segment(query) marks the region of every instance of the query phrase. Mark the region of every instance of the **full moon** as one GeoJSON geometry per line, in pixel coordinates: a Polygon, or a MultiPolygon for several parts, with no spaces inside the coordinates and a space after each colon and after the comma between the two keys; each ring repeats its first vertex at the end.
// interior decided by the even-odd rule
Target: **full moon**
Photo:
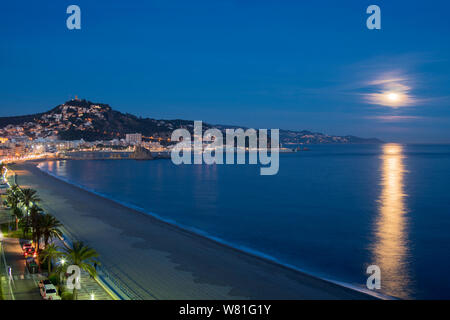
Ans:
{"type": "Polygon", "coordinates": [[[398,94],[396,93],[389,93],[387,96],[388,99],[393,102],[397,102],[399,99],[400,98],[398,94]]]}

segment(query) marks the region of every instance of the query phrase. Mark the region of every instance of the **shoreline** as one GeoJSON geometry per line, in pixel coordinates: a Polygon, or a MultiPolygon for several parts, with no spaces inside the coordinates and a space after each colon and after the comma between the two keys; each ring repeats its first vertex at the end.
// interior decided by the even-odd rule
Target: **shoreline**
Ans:
{"type": "MultiPolygon", "coordinates": [[[[375,292],[372,292],[345,282],[335,280],[304,270],[293,265],[282,261],[274,257],[263,252],[240,245],[235,244],[231,242],[210,234],[208,232],[192,227],[187,226],[179,223],[174,220],[162,217],[157,214],[144,209],[138,206],[115,199],[109,196],[86,187],[62,177],[58,176],[47,170],[40,168],[39,165],[46,161],[41,161],[35,166],[41,171],[54,178],[103,198],[133,210],[137,213],[147,215],[159,221],[167,224],[175,228],[179,229],[180,232],[187,232],[224,246],[236,251],[250,255],[256,258],[261,259],[266,262],[270,262],[282,267],[322,280],[356,291],[381,299],[395,299],[395,298],[375,292]]],[[[77,161],[79,159],[69,159],[77,161]]]]}
{"type": "MultiPolygon", "coordinates": [[[[136,206],[121,202],[55,175],[36,166],[44,161],[26,162],[12,165],[14,170],[28,172],[29,176],[55,184],[62,184],[66,185],[65,189],[76,189],[85,196],[89,194],[88,198],[98,198],[99,202],[109,202],[110,206],[119,207],[121,211],[130,211],[135,214],[139,213],[141,218],[127,216],[127,218],[135,218],[139,220],[146,220],[152,227],[163,228],[167,237],[186,238],[202,244],[200,249],[215,250],[214,255],[227,254],[227,260],[245,260],[246,265],[250,259],[250,270],[266,273],[264,278],[259,280],[277,283],[280,288],[272,290],[266,287],[264,293],[252,292],[249,288],[265,286],[260,283],[249,283],[248,288],[243,288],[235,281],[236,275],[247,271],[234,266],[237,270],[227,270],[233,280],[228,284],[222,273],[217,273],[218,277],[212,281],[214,286],[219,282],[226,282],[225,287],[231,287],[230,291],[223,296],[223,292],[218,296],[204,297],[202,293],[198,298],[199,291],[193,296],[189,295],[185,297],[162,297],[162,299],[275,299],[385,299],[392,298],[381,294],[367,291],[361,288],[348,284],[319,277],[278,260],[261,252],[244,247],[238,246],[199,230],[181,225],[172,220],[163,218],[136,206]],[[283,277],[294,278],[285,283],[280,283],[275,280],[281,276],[283,277]],[[273,273],[265,269],[276,269],[277,275],[272,277],[273,273]],[[283,291],[284,286],[289,292],[283,291]],[[47,178],[43,179],[44,174],[47,178]]],[[[171,255],[180,255],[179,249],[174,252],[173,248],[165,252],[171,255]]],[[[91,244],[103,256],[101,248],[98,250],[96,244],[89,239],[84,239],[91,244]]],[[[157,298],[158,294],[152,294],[141,298],[148,299],[157,298]]],[[[50,208],[46,210],[52,213],[59,219],[59,215],[50,208]]],[[[23,173],[18,175],[18,181],[27,176],[23,173]]],[[[185,248],[185,251],[195,251],[200,248],[185,248]]],[[[42,196],[44,209],[48,199],[42,196]]],[[[211,265],[211,258],[201,257],[211,265]]],[[[71,229],[70,223],[62,221],[67,228],[71,229]]],[[[240,280],[249,282],[247,277],[240,280]]],[[[75,231],[69,233],[79,236],[75,231]]],[[[207,285],[211,285],[210,278],[207,285]]],[[[40,188],[36,188],[40,194],[40,188]]],[[[189,259],[191,263],[196,261],[189,259]]],[[[34,179],[34,184],[38,180],[34,179]]],[[[23,184],[20,180],[18,184],[23,184]]],[[[189,266],[183,265],[189,269],[189,266]]],[[[182,256],[187,253],[183,252],[182,256]]]]}

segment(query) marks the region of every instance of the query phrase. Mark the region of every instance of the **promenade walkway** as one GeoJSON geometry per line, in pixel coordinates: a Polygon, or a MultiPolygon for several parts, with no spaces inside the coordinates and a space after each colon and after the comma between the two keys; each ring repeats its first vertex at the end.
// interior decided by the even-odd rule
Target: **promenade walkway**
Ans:
{"type": "MultiPolygon", "coordinates": [[[[94,279],[85,271],[81,271],[80,280],[80,284],[81,288],[78,292],[78,300],[114,300],[112,296],[94,279]]],[[[67,245],[62,240],[58,239],[54,239],[53,242],[56,246],[62,248],[67,245]]]]}

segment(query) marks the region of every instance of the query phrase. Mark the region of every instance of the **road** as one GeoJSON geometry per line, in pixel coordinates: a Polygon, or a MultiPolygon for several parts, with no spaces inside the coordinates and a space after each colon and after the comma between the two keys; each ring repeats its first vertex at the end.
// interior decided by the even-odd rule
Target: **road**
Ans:
{"type": "Polygon", "coordinates": [[[16,300],[41,300],[41,298],[38,286],[38,281],[45,276],[38,274],[31,275],[26,267],[25,260],[22,254],[22,250],[18,239],[14,238],[2,238],[2,245],[4,252],[6,263],[11,269],[12,279],[11,283],[15,301],[16,300]]]}
{"type": "MultiPolygon", "coordinates": [[[[9,290],[3,293],[9,294],[7,298],[19,300],[41,300],[40,293],[38,287],[38,282],[42,276],[40,275],[31,275],[26,267],[26,263],[23,254],[19,239],[13,238],[5,238],[1,237],[2,247],[4,251],[4,255],[0,256],[1,261],[0,265],[2,269],[0,275],[4,283],[8,283],[8,267],[11,267],[11,283],[13,294],[12,296],[9,290]],[[6,262],[7,268],[4,267],[6,262]]],[[[0,224],[12,222],[11,214],[9,210],[5,209],[2,204],[0,208],[0,224]]]]}

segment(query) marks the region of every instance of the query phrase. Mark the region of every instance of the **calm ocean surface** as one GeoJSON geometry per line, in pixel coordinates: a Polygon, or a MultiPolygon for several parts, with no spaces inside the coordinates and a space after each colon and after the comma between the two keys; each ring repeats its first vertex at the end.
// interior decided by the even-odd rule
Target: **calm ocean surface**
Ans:
{"type": "Polygon", "coordinates": [[[309,151],[280,155],[280,170],[276,176],[260,176],[258,165],[190,165],[176,166],[169,160],[146,161],[118,160],[54,161],[43,164],[42,169],[119,201],[125,202],[192,229],[199,230],[233,244],[268,255],[282,262],[322,277],[364,287],[367,279],[366,266],[374,264],[381,268],[381,292],[403,298],[450,298],[450,145],[312,145],[309,151]]]}

